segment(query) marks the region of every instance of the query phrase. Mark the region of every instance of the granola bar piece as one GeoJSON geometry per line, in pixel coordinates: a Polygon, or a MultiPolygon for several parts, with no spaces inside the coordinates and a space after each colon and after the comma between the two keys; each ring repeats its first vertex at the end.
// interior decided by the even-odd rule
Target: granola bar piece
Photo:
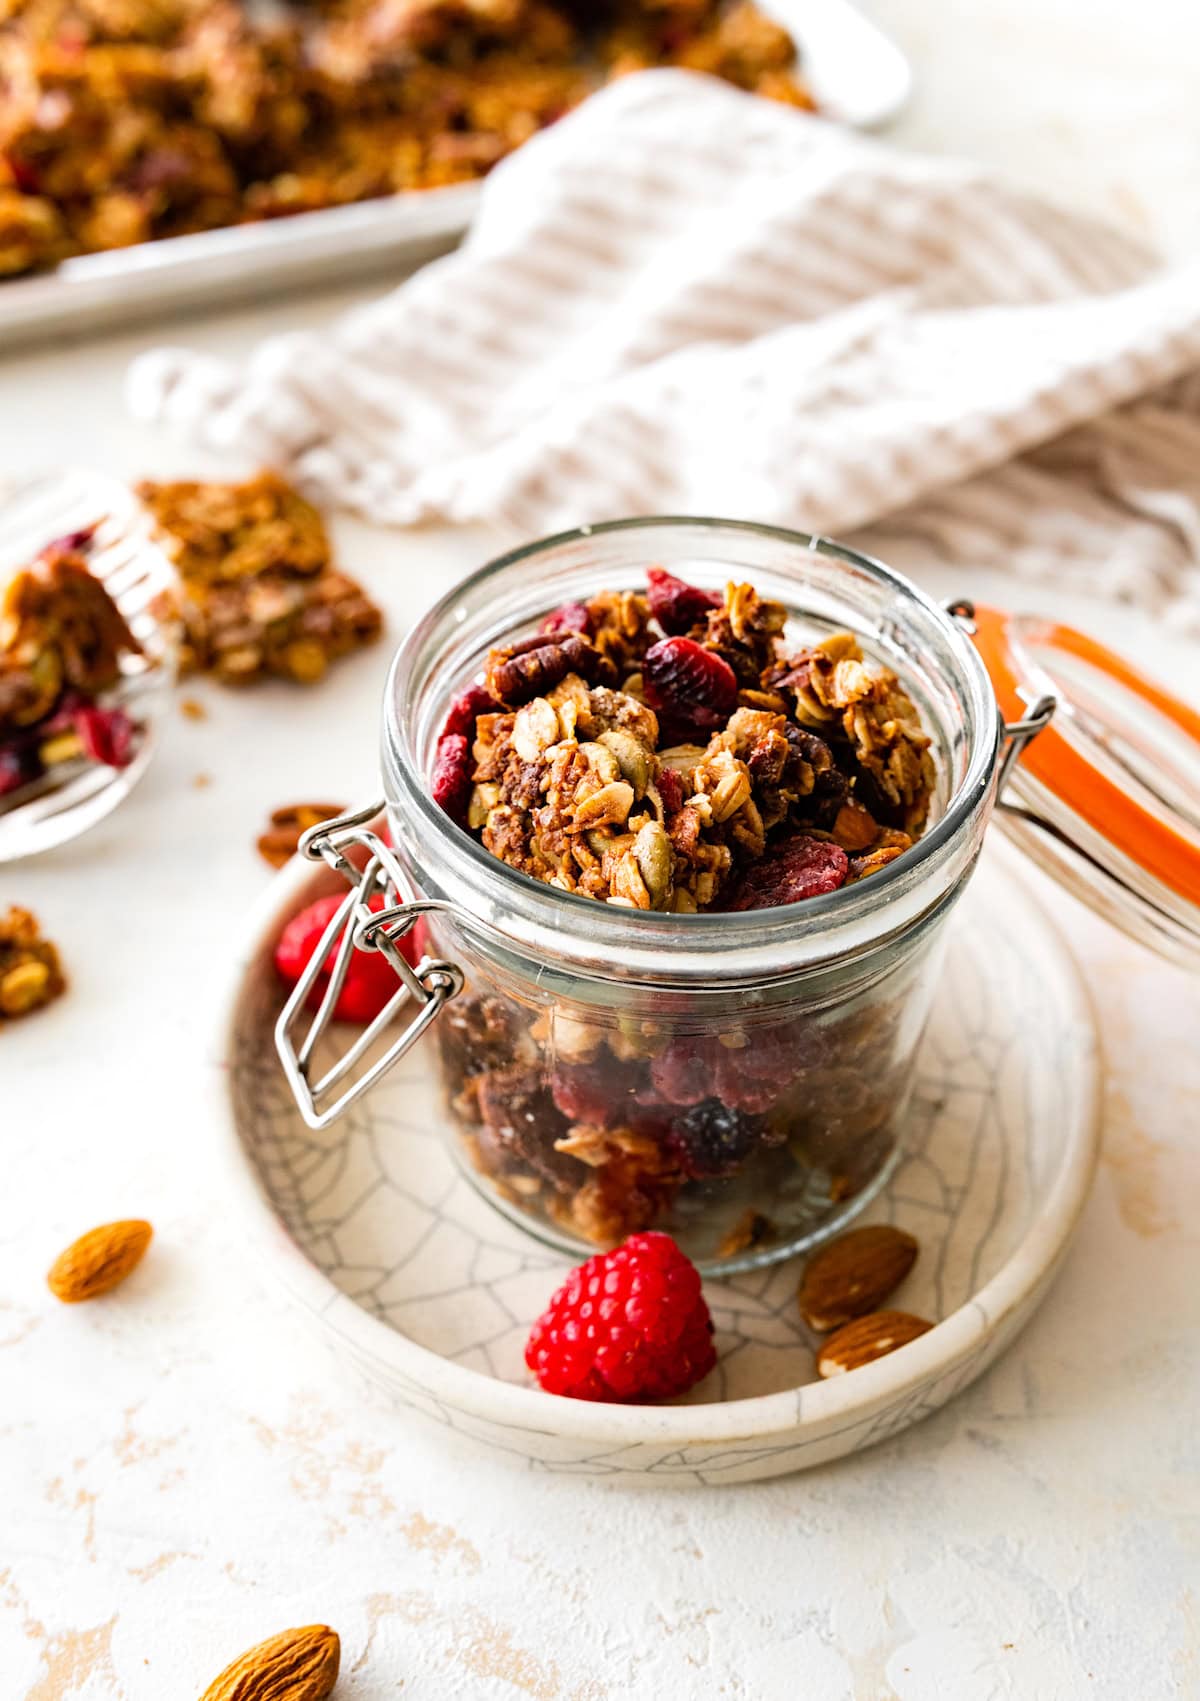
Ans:
{"type": "Polygon", "coordinates": [[[56,947],[42,936],[34,914],[22,908],[10,905],[0,916],[0,1027],[6,1021],[27,1015],[51,1002],[65,991],[66,985],[56,947]]]}
{"type": "Polygon", "coordinates": [[[243,483],[142,483],[138,492],[159,524],[180,575],[178,604],[184,630],[182,664],[184,672],[209,672],[227,684],[245,684],[271,675],[310,685],[322,678],[330,662],[374,640],[382,629],[382,616],[359,585],[331,564],[330,545],[319,513],[274,473],[265,472],[243,483]]]}

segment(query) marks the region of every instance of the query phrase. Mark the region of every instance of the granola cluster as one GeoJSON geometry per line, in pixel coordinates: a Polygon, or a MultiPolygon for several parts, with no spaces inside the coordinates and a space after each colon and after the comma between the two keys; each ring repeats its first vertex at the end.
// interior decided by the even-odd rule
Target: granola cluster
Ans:
{"type": "Polygon", "coordinates": [[[0,1023],[26,1015],[51,1002],[65,991],[66,984],[56,947],[41,935],[37,920],[30,911],[10,905],[5,911],[0,911],[0,1023]]]}
{"type": "Polygon", "coordinates": [[[139,728],[111,698],[122,682],[124,661],[141,654],[141,647],[104,585],[89,568],[90,534],[82,533],[50,543],[32,563],[12,576],[0,600],[0,800],[7,799],[81,757],[121,768],[132,759],[139,728]]]}
{"type": "Polygon", "coordinates": [[[181,671],[210,673],[226,684],[247,684],[271,675],[310,685],[323,677],[330,663],[377,638],[382,628],[382,615],[358,584],[333,566],[330,543],[320,514],[276,474],[267,471],[239,484],[193,482],[143,483],[137,493],[153,514],[180,577],[175,606],[183,624],[181,671]]]}
{"type": "Polygon", "coordinates": [[[65,256],[479,178],[516,146],[572,108],[600,83],[642,67],[673,64],[710,73],[748,90],[806,108],[813,103],[797,75],[792,38],[747,0],[601,0],[316,0],[261,13],[237,0],[5,0],[0,13],[0,276],[56,263],[65,256]]]}
{"type": "MultiPolygon", "coordinates": [[[[623,907],[674,913],[757,909],[796,902],[871,876],[910,847],[926,821],[936,777],[928,737],[897,676],[842,632],[793,653],[785,637],[785,609],[741,583],[712,594],[652,568],[647,592],[614,592],[554,610],[536,633],[491,652],[481,680],[452,704],[433,774],[434,797],[496,857],[545,884],[623,907]]],[[[447,1092],[472,1162],[511,1205],[599,1246],[664,1223],[699,1257],[720,1260],[804,1231],[868,1185],[889,1159],[911,1069],[916,961],[895,967],[885,985],[814,1011],[802,990],[769,1009],[672,996],[641,1015],[471,985],[443,1011],[438,1027],[447,1092]]]]}
{"type": "Polygon", "coordinates": [[[729,584],[722,600],[678,631],[679,594],[663,626],[648,597],[635,593],[609,594],[555,613],[539,633],[491,653],[482,687],[495,711],[476,713],[465,823],[494,855],[539,881],[626,907],[682,912],[786,902],[866,877],[904,853],[924,823],[935,778],[928,737],[894,672],[864,655],[852,634],[839,632],[796,654],[786,655],[783,605],[760,599],[749,584],[729,584]]]}

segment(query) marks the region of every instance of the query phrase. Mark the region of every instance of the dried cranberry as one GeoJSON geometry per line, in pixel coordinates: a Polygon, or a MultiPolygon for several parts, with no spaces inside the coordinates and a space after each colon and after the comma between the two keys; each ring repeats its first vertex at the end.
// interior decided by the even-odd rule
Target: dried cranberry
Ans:
{"type": "Polygon", "coordinates": [[[721,594],[690,585],[660,567],[651,567],[647,572],[649,605],[652,614],[667,635],[684,634],[705,618],[708,612],[722,606],[724,600],[721,594]]]}
{"type": "Polygon", "coordinates": [[[83,745],[85,754],[95,761],[117,769],[128,766],[133,756],[134,724],[126,713],[119,709],[106,710],[96,707],[84,707],[75,711],[73,718],[74,727],[83,745]]]}
{"type": "Polygon", "coordinates": [[[41,552],[43,558],[61,554],[85,552],[92,546],[96,526],[92,524],[56,538],[46,545],[41,552]]]}
{"type": "MultiPolygon", "coordinates": [[[[334,1012],[335,1019],[367,1024],[386,1006],[398,989],[396,973],[381,952],[354,951],[334,1012]]],[[[344,899],[344,894],[334,893],[305,907],[286,925],[277,944],[274,958],[277,971],[288,986],[295,986],[318,948],[323,934],[344,899]]],[[[309,1008],[317,1009],[325,992],[344,931],[331,947],[307,1001],[309,1008]]],[[[419,951],[411,933],[397,942],[399,951],[415,966],[419,951]]],[[[373,913],[385,908],[385,897],[378,892],[368,902],[373,913]]]]}
{"type": "Polygon", "coordinates": [[[479,715],[498,711],[500,706],[483,686],[471,684],[451,702],[441,736],[461,734],[470,739],[474,737],[476,719],[479,715]]]}
{"type": "Polygon", "coordinates": [[[431,789],[433,799],[459,826],[465,826],[467,811],[471,790],[471,759],[468,738],[462,733],[450,733],[442,736],[438,742],[432,776],[431,789]]]}
{"type": "Polygon", "coordinates": [[[36,195],[41,194],[41,178],[33,164],[27,160],[17,155],[7,155],[5,161],[11,173],[15,185],[23,194],[36,195]]]}
{"type": "Polygon", "coordinates": [[[543,635],[557,635],[571,632],[585,636],[590,636],[592,632],[592,622],[589,610],[585,604],[576,601],[565,603],[546,616],[539,627],[539,633],[543,635]]]}
{"type": "Polygon", "coordinates": [[[736,675],[724,659],[687,637],[671,636],[652,645],[643,658],[642,669],[646,700],[651,708],[664,711],[700,729],[711,730],[722,725],[736,706],[738,689],[736,675]]]}
{"type": "Polygon", "coordinates": [[[766,855],[746,869],[725,906],[729,911],[746,911],[787,904],[836,890],[845,883],[849,867],[847,854],[839,845],[802,834],[795,834],[769,847],[766,855]]]}
{"type": "Polygon", "coordinates": [[[676,814],[682,807],[684,798],[682,778],[676,770],[664,767],[660,771],[657,782],[659,793],[665,813],[669,816],[676,814]]]}
{"type": "Polygon", "coordinates": [[[732,1175],[742,1167],[759,1140],[759,1126],[756,1120],[714,1098],[708,1098],[684,1112],[672,1122],[666,1142],[686,1175],[695,1179],[713,1179],[732,1175]]]}
{"type": "Polygon", "coordinates": [[[0,750],[0,799],[39,778],[43,770],[35,747],[13,745],[0,750]]]}

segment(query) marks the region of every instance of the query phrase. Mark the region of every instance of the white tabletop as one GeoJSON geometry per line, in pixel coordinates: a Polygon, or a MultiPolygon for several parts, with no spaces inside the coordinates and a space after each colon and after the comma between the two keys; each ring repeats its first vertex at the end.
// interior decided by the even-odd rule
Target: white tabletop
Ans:
{"type": "MultiPolygon", "coordinates": [[[[1104,1162],[1073,1253],[1041,1313],[1000,1364],[945,1411],[873,1452],[791,1480],[701,1492],[631,1491],[538,1475],[460,1446],[350,1387],[273,1291],[229,1230],[197,1095],[218,975],[241,912],[268,879],[252,841],[269,806],[304,797],[359,799],[375,789],[375,715],[387,656],[381,647],[309,695],[272,687],[246,696],[203,690],[207,721],[172,720],[162,753],[132,801],[88,838],[30,864],[0,868],[0,899],[33,907],[62,947],[73,985],[56,1008],[0,1035],[0,1116],[7,1181],[0,1199],[0,1697],[23,1701],[171,1701],[196,1695],[234,1653],[278,1628],[325,1619],[343,1635],[342,1697],[566,1701],[727,1695],[761,1701],[1142,1701],[1198,1694],[1196,1357],[1200,988],[1061,898],[1055,905],[1094,992],[1107,1058],[1104,1162]],[[158,1235],[144,1268],[108,1302],[67,1311],[49,1298],[42,1275],[59,1247],[85,1227],[121,1215],[148,1215],[158,1235]]],[[[897,139],[986,157],[1052,193],[1133,223],[1180,252],[1200,242],[1200,131],[1194,83],[1200,28],[1184,0],[973,0],[970,6],[879,0],[878,13],[915,57],[920,93],[897,139]]],[[[129,356],[167,333],[150,332],[34,353],[0,366],[6,473],[78,458],[123,475],[219,470],[127,421],[119,389],[129,356]]],[[[418,606],[498,540],[442,531],[388,536],[349,522],[336,527],[343,560],[385,604],[394,636],[418,606]]],[[[269,328],[320,323],[339,303],[331,297],[171,327],[170,337],[237,356],[269,328]]],[[[1195,659],[1129,615],[1071,605],[1066,611],[1182,685],[1195,659]]],[[[967,562],[945,591],[988,593],[967,562]]]]}

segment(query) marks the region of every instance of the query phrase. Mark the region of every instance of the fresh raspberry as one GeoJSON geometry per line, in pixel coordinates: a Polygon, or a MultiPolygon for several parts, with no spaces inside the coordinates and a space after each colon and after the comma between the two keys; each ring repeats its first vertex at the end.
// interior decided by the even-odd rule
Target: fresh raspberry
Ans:
{"type": "Polygon", "coordinates": [[[469,741],[464,733],[447,733],[439,737],[431,781],[431,793],[434,801],[460,826],[465,826],[471,791],[471,759],[469,741]]]}
{"type": "Polygon", "coordinates": [[[474,738],[476,721],[479,715],[498,711],[500,706],[483,686],[473,684],[467,688],[452,701],[441,735],[462,735],[470,740],[474,738]]]}
{"type": "Polygon", "coordinates": [[[687,637],[673,636],[659,641],[647,650],[641,665],[646,701],[650,707],[703,730],[712,730],[722,725],[737,705],[738,684],[733,670],[723,658],[687,637]]]}
{"type": "Polygon", "coordinates": [[[694,1179],[710,1179],[731,1176],[741,1168],[759,1140],[759,1127],[757,1121],[711,1097],[685,1111],[672,1123],[667,1139],[668,1147],[677,1158],[685,1174],[694,1179]]]}
{"type": "Polygon", "coordinates": [[[585,604],[576,601],[567,603],[554,610],[544,618],[539,627],[539,633],[543,635],[557,635],[565,633],[574,633],[590,637],[592,633],[592,619],[588,608],[585,604]]]}
{"type": "MultiPolygon", "coordinates": [[[[381,952],[354,951],[335,1009],[334,1018],[365,1025],[375,1018],[397,992],[397,975],[381,952]]],[[[321,937],[344,897],[336,892],[313,902],[291,919],[282,932],[275,951],[275,967],[289,988],[297,983],[319,945],[321,937]]],[[[307,1000],[309,1008],[316,1009],[323,997],[343,933],[335,941],[307,1000]]],[[[413,966],[419,959],[419,948],[412,931],[398,942],[402,954],[413,966]]],[[[375,913],[385,907],[384,895],[376,892],[369,901],[369,908],[375,913]]]]}
{"type": "Polygon", "coordinates": [[[725,907],[730,911],[745,911],[788,904],[836,890],[844,884],[849,870],[848,856],[842,848],[831,842],[796,833],[769,848],[766,855],[746,869],[725,907]]]}
{"type": "Polygon", "coordinates": [[[709,1309],[702,1295],[699,1273],[668,1235],[656,1231],[633,1235],[614,1251],[594,1256],[571,1272],[531,1331],[526,1348],[526,1363],[546,1392],[587,1400],[631,1402],[682,1394],[709,1373],[716,1361],[709,1309]]]}
{"type": "Polygon", "coordinates": [[[86,755],[96,762],[118,769],[126,767],[133,760],[134,725],[129,716],[121,709],[108,710],[92,706],[78,709],[73,716],[74,727],[81,741],[86,755]]]}
{"type": "Polygon", "coordinates": [[[650,1069],[652,1087],[658,1099],[671,1105],[687,1106],[698,1104],[712,1093],[712,1067],[708,1053],[710,1048],[702,1037],[681,1036],[673,1039],[651,1060],[650,1069]]]}
{"type": "Polygon", "coordinates": [[[623,1125],[633,1126],[645,1120],[638,1095],[645,1082],[645,1068],[641,1063],[629,1064],[620,1061],[603,1051],[597,1059],[584,1063],[558,1062],[550,1079],[554,1102],[570,1122],[602,1128],[623,1125]]]}
{"type": "Polygon", "coordinates": [[[648,598],[651,612],[667,635],[684,634],[704,619],[710,610],[722,607],[724,599],[721,594],[692,586],[660,567],[652,567],[647,570],[648,598]]]}

